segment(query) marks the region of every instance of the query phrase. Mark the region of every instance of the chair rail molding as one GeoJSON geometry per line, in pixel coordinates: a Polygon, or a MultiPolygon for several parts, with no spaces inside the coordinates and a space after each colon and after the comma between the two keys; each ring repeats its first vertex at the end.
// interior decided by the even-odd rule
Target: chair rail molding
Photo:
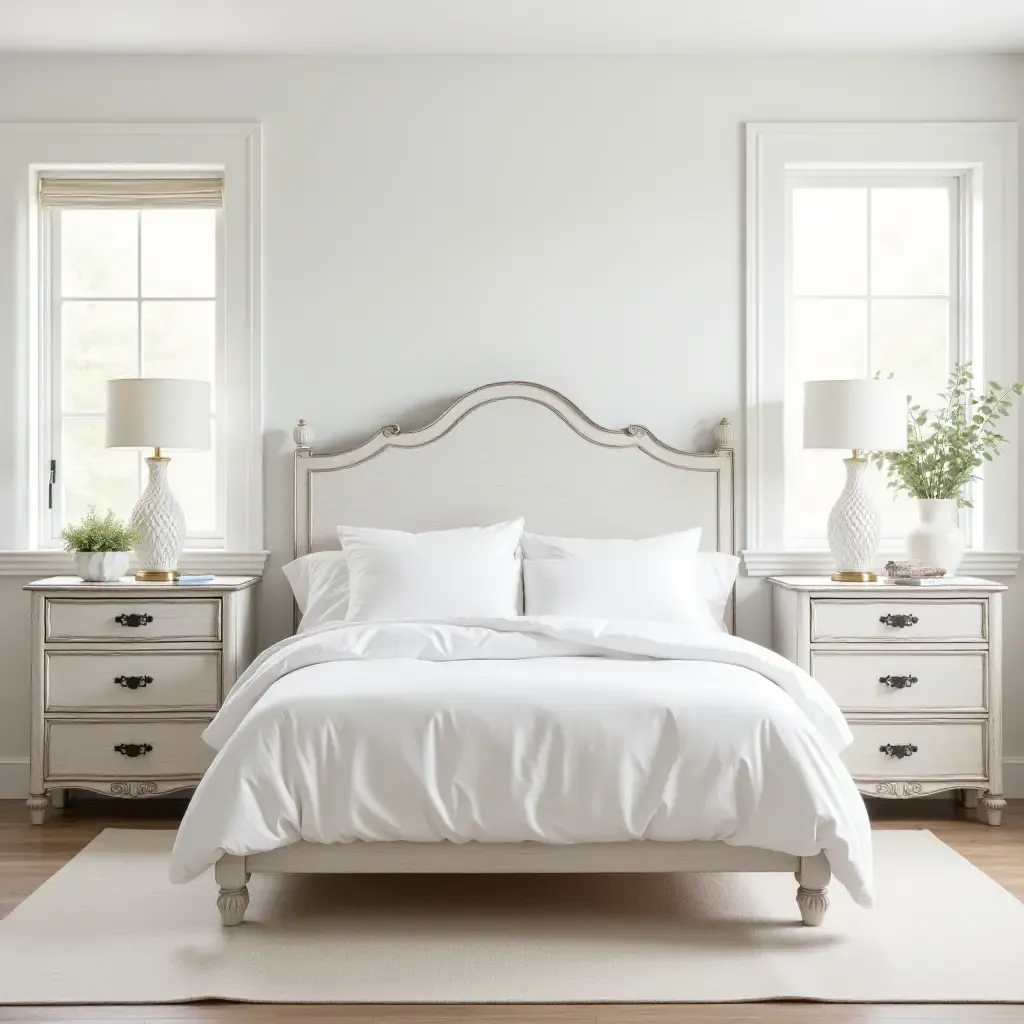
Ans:
{"type": "MultiPolygon", "coordinates": [[[[241,575],[262,576],[266,559],[269,553],[265,550],[243,551],[203,550],[184,550],[179,561],[179,568],[186,573],[208,573],[216,575],[241,575]]],[[[61,550],[0,550],[0,576],[32,576],[77,575],[72,554],[61,550]]],[[[128,570],[133,573],[137,567],[137,559],[133,557],[128,570]]]]}
{"type": "MultiPolygon", "coordinates": [[[[764,577],[776,575],[801,575],[816,576],[829,575],[836,570],[834,559],[829,550],[744,550],[742,554],[746,575],[753,577],[764,577]]],[[[997,576],[1008,577],[1016,575],[1021,557],[1021,551],[988,551],[975,550],[966,552],[958,570],[959,575],[987,577],[997,576]]],[[[881,551],[877,558],[877,568],[882,568],[888,559],[906,557],[899,550],[881,551]]]]}

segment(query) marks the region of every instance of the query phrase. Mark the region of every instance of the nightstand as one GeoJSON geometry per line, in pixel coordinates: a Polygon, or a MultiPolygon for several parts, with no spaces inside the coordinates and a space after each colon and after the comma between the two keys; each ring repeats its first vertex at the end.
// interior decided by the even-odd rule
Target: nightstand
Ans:
{"type": "Polygon", "coordinates": [[[197,786],[215,752],[201,741],[201,734],[241,672],[255,656],[255,601],[257,577],[216,577],[208,584],[139,583],[129,577],[113,583],[90,583],[75,577],[53,577],[28,584],[32,605],[32,675],[29,815],[33,824],[43,824],[48,806],[62,807],[66,789],[80,788],[124,798],[146,798],[197,786]]]}
{"type": "Polygon", "coordinates": [[[963,576],[929,586],[909,587],[878,583],[850,584],[833,582],[826,577],[771,577],[773,648],[810,673],[831,695],[846,715],[855,740],[842,756],[862,794],[887,798],[915,797],[956,789],[971,807],[982,793],[980,812],[990,825],[999,825],[1005,801],[1002,795],[1001,599],[1005,585],[963,576]]]}

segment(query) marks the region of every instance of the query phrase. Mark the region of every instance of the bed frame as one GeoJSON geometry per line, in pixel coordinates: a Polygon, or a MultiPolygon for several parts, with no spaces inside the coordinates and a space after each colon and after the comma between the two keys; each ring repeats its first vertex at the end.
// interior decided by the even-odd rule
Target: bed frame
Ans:
{"type": "MultiPolygon", "coordinates": [[[[462,396],[431,424],[406,433],[396,424],[386,426],[362,445],[332,455],[313,452],[311,430],[302,420],[295,431],[295,556],[338,546],[336,524],[345,523],[419,531],[488,523],[525,516],[531,531],[556,535],[642,537],[701,525],[703,548],[733,553],[736,542],[733,451],[723,446],[709,453],[690,453],[670,448],[639,424],[616,430],[601,428],[561,394],[537,384],[514,382],[487,385],[462,396]]],[[[803,924],[819,926],[827,910],[830,869],[824,853],[803,857],[715,842],[670,843],[647,841],[600,844],[553,845],[529,842],[521,844],[364,842],[325,845],[301,841],[284,848],[245,856],[224,855],[216,864],[217,904],[224,925],[241,924],[249,901],[247,883],[252,872],[305,873],[736,872],[794,871],[798,882],[797,903],[803,924]]],[[[735,607],[730,599],[726,623],[733,629],[735,607]]]]}

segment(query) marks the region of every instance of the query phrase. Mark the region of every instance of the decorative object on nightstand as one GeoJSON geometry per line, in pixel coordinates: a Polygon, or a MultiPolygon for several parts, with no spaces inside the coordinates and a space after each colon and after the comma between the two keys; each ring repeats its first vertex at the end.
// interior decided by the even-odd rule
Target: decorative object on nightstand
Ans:
{"type": "Polygon", "coordinates": [[[846,484],[828,517],[828,539],[837,570],[831,578],[838,582],[869,582],[877,579],[872,566],[881,535],[881,518],[867,490],[865,476],[868,466],[865,449],[885,449],[894,452],[906,447],[906,394],[892,379],[874,379],[810,381],[804,385],[804,447],[816,449],[844,449],[852,451],[852,456],[844,460],[847,471],[846,484]]]}
{"type": "Polygon", "coordinates": [[[79,524],[65,526],[61,533],[65,549],[74,555],[76,567],[83,580],[91,582],[110,582],[120,579],[127,570],[130,552],[139,538],[139,533],[122,522],[109,509],[102,518],[93,506],[79,524]]]}
{"type": "Polygon", "coordinates": [[[973,505],[965,490],[977,476],[976,470],[999,454],[1006,438],[995,430],[994,423],[1009,413],[1011,396],[1024,394],[1024,383],[1018,382],[1006,387],[990,381],[980,397],[975,391],[970,362],[956,365],[950,375],[946,391],[939,395],[939,409],[927,410],[916,404],[907,406],[908,443],[904,449],[873,451],[871,460],[887,472],[887,486],[897,491],[905,491],[917,500],[919,523],[906,537],[906,549],[911,558],[942,568],[952,576],[961,562],[966,545],[957,521],[957,509],[973,505]]]}
{"type": "Polygon", "coordinates": [[[107,381],[106,448],[153,448],[154,454],[146,460],[149,471],[148,482],[132,513],[131,525],[141,533],[136,548],[140,564],[135,579],[150,582],[165,582],[178,578],[177,566],[186,536],[185,514],[170,489],[167,477],[170,460],[162,454],[163,449],[201,451],[210,449],[210,384],[204,381],[163,378],[124,378],[107,381]]]}
{"type": "Polygon", "coordinates": [[[255,577],[215,577],[211,583],[181,587],[174,583],[146,584],[127,579],[112,583],[89,583],[70,576],[38,580],[24,588],[31,593],[33,635],[29,814],[34,825],[43,823],[48,805],[62,806],[65,789],[80,788],[121,797],[148,797],[196,787],[214,754],[199,737],[238,677],[255,656],[255,577]]]}
{"type": "Polygon", "coordinates": [[[772,577],[773,648],[813,675],[844,711],[855,740],[841,755],[862,794],[888,798],[923,796],[958,789],[968,806],[977,806],[989,825],[999,825],[1004,804],[1002,785],[1001,595],[1006,586],[977,578],[949,578],[925,587],[897,589],[884,583],[840,584],[823,577],[772,577]]]}

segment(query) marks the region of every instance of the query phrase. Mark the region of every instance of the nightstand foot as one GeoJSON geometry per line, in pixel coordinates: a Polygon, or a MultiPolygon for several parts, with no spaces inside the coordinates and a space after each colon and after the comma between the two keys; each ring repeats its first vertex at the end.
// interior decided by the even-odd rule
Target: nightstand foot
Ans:
{"type": "Polygon", "coordinates": [[[957,804],[968,809],[977,809],[979,802],[979,791],[972,789],[962,789],[957,791],[957,804]]]}
{"type": "Polygon", "coordinates": [[[979,810],[979,814],[989,826],[997,827],[1001,825],[1002,812],[1006,805],[1006,801],[1000,796],[990,794],[986,794],[981,800],[982,806],[979,810]]]}
{"type": "Polygon", "coordinates": [[[56,810],[62,810],[66,807],[67,789],[59,788],[49,790],[50,806],[56,810]]]}
{"type": "Polygon", "coordinates": [[[29,812],[31,825],[44,825],[47,810],[49,806],[49,797],[45,792],[43,794],[33,794],[29,796],[26,802],[29,812]]]}

